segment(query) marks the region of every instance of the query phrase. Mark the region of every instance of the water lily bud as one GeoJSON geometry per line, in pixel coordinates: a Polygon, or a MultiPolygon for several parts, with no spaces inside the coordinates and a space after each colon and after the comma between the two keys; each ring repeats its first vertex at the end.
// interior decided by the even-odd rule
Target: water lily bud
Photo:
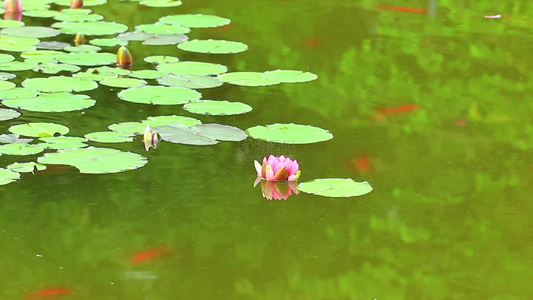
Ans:
{"type": "Polygon", "coordinates": [[[7,12],[7,10],[4,14],[3,19],[6,20],[13,20],[20,21],[22,16],[22,13],[20,11],[16,12],[7,12]]]}
{"type": "Polygon", "coordinates": [[[21,4],[21,0],[4,0],[4,8],[5,12],[21,12],[22,10],[21,4]]]}
{"type": "Polygon", "coordinates": [[[128,67],[132,65],[132,57],[129,51],[126,47],[123,46],[119,48],[117,54],[117,65],[120,67],[128,67]]]}
{"type": "Polygon", "coordinates": [[[70,7],[73,8],[83,8],[83,0],[71,0],[71,4],[70,7]]]}
{"type": "Polygon", "coordinates": [[[77,33],[74,38],[74,42],[76,47],[84,44],[85,43],[85,39],[83,34],[81,33],[77,33]]]}
{"type": "Polygon", "coordinates": [[[157,149],[159,145],[161,140],[160,136],[158,132],[154,130],[151,130],[149,125],[147,125],[144,132],[143,137],[143,143],[146,151],[148,151],[150,148],[157,149]]]}

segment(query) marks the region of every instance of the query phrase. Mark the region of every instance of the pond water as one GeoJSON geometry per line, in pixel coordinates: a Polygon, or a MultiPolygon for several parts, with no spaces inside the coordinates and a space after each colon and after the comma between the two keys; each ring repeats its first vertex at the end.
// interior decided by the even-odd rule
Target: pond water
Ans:
{"type": "MultiPolygon", "coordinates": [[[[177,56],[181,61],[199,61],[226,65],[229,71],[301,70],[319,75],[315,81],[259,87],[231,85],[199,90],[203,99],[240,101],[254,109],[242,115],[210,116],[189,113],[180,105],[150,105],[121,101],[116,94],[123,89],[104,86],[84,93],[96,100],[96,105],[79,112],[44,113],[18,109],[21,117],[0,122],[1,133],[7,133],[10,126],[30,122],[52,122],[70,127],[69,137],[107,130],[109,124],[143,120],[150,116],[177,115],[246,129],[260,124],[291,123],[310,125],[330,130],[333,140],[309,144],[278,144],[252,139],[206,146],[194,146],[162,142],[158,149],[146,152],[140,140],[119,144],[88,143],[93,146],[136,152],[148,158],[148,164],[136,170],[112,174],[81,174],[76,168],[49,166],[47,170],[22,174],[21,179],[0,187],[0,299],[39,298],[41,293],[75,299],[530,299],[533,295],[532,275],[531,171],[533,84],[530,71],[533,67],[532,3],[526,0],[471,3],[460,1],[313,1],[302,0],[210,1],[184,0],[182,6],[162,8],[144,6],[136,2],[113,1],[89,8],[107,20],[133,26],[153,23],[165,15],[208,14],[232,19],[229,26],[192,29],[188,38],[239,41],[248,45],[247,52],[215,55],[182,51],[174,45],[154,46],[132,41],[127,46],[134,59],[133,70],[156,69],[142,58],[155,55],[177,56]],[[270,154],[288,156],[301,162],[301,182],[321,178],[347,178],[371,183],[373,192],[359,197],[332,198],[300,193],[285,200],[263,199],[260,185],[254,187],[255,171],[252,162],[270,154]],[[500,19],[483,17],[501,13],[500,19]]],[[[36,161],[40,155],[25,156],[1,155],[2,168],[14,162],[36,161]]],[[[50,26],[54,19],[21,16],[27,26],[50,26]]],[[[13,82],[20,86],[23,79],[46,76],[32,71],[16,71],[13,82]]],[[[63,34],[47,39],[71,43],[72,35],[63,34]]],[[[103,47],[102,52],[116,53],[117,47],[103,47]]],[[[21,61],[20,52],[7,52],[21,61]]],[[[86,42],[96,37],[85,34],[86,42]]]]}

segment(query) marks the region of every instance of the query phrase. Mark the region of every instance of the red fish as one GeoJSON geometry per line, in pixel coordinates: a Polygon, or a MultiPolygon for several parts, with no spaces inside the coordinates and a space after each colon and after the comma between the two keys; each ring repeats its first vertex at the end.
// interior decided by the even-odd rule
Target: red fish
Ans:
{"type": "Polygon", "coordinates": [[[307,40],[305,43],[307,47],[312,47],[320,43],[320,40],[316,39],[309,39],[311,40],[307,40]]]}
{"type": "Polygon", "coordinates": [[[376,115],[375,119],[377,120],[381,120],[385,117],[383,115],[392,114],[403,112],[408,112],[416,109],[420,107],[417,105],[405,105],[403,106],[392,108],[377,108],[380,112],[380,114],[376,115]]]}
{"type": "Polygon", "coordinates": [[[406,12],[420,13],[424,13],[428,12],[424,9],[408,7],[395,6],[379,5],[374,6],[378,9],[385,10],[390,10],[406,12]]]}
{"type": "Polygon", "coordinates": [[[134,264],[138,263],[142,263],[156,258],[161,256],[167,254],[169,249],[167,246],[162,246],[160,247],[144,251],[133,256],[130,260],[134,264]]]}
{"type": "Polygon", "coordinates": [[[67,289],[59,288],[48,288],[44,289],[29,295],[25,298],[30,299],[40,299],[49,298],[68,295],[72,293],[72,291],[67,289]]]}
{"type": "Polygon", "coordinates": [[[367,154],[363,154],[362,156],[353,161],[353,164],[357,171],[364,173],[368,172],[370,169],[370,164],[369,157],[367,154]]]}

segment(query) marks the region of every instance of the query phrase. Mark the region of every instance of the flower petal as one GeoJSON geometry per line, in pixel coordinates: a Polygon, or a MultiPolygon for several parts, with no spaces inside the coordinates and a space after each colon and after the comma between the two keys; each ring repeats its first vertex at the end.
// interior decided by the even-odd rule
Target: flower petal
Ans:
{"type": "Polygon", "coordinates": [[[270,181],[274,181],[275,179],[274,173],[270,165],[267,165],[266,168],[266,180],[270,181]]]}
{"type": "Polygon", "coordinates": [[[254,160],[254,166],[257,173],[257,175],[261,177],[262,175],[262,165],[256,160],[254,160]]]}
{"type": "Polygon", "coordinates": [[[288,181],[296,181],[300,176],[301,175],[301,171],[299,170],[295,173],[297,174],[291,175],[288,177],[288,181]]]}

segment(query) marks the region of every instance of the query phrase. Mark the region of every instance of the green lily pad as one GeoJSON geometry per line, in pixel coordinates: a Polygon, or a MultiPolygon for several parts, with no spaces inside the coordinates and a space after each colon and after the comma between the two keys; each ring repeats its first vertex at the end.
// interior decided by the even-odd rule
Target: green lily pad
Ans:
{"type": "Polygon", "coordinates": [[[128,30],[128,26],[114,22],[100,21],[95,22],[62,22],[53,24],[52,27],[59,28],[62,33],[71,34],[81,33],[86,36],[95,35],[110,35],[124,32],[128,30]]]}
{"type": "Polygon", "coordinates": [[[364,195],[370,193],[372,189],[371,185],[367,182],[356,182],[352,179],[327,178],[329,179],[317,179],[312,181],[300,183],[297,187],[300,191],[317,195],[329,197],[352,197],[364,195]]]}
{"type": "Polygon", "coordinates": [[[264,78],[285,83],[294,83],[311,81],[317,79],[318,77],[317,75],[309,72],[305,72],[292,70],[275,70],[273,71],[269,71],[262,74],[264,78]]]}
{"type": "Polygon", "coordinates": [[[37,154],[45,150],[44,149],[44,148],[38,145],[26,144],[5,144],[7,145],[0,146],[0,153],[10,155],[23,155],[21,156],[37,154]]]}
{"type": "Polygon", "coordinates": [[[174,7],[182,5],[182,2],[178,0],[141,0],[139,3],[139,4],[151,7],[174,7]]]}
{"type": "MultiPolygon", "coordinates": [[[[85,7],[101,5],[107,3],[107,0],[84,0],[83,4],[84,6],[85,7]]],[[[55,0],[54,3],[61,6],[70,6],[71,0],[55,0]]],[[[87,9],[67,9],[72,13],[76,13],[71,11],[73,10],[82,10],[87,11],[87,9]]],[[[65,10],[64,8],[63,12],[65,10]]],[[[89,10],[88,10],[89,12],[91,11],[89,10]]]]}
{"type": "Polygon", "coordinates": [[[5,71],[23,71],[32,69],[35,65],[35,63],[24,62],[16,61],[11,61],[13,62],[9,62],[0,64],[0,70],[5,71]]]}
{"type": "Polygon", "coordinates": [[[210,115],[231,115],[242,114],[250,111],[253,109],[249,105],[239,102],[220,101],[212,100],[201,100],[185,104],[183,108],[188,111],[192,113],[210,115]]]}
{"type": "Polygon", "coordinates": [[[117,68],[112,68],[105,66],[101,67],[88,69],[87,71],[74,74],[73,77],[82,79],[100,81],[106,79],[115,78],[119,76],[125,76],[130,75],[131,71],[125,69],[117,68]]]}
{"type": "Polygon", "coordinates": [[[14,119],[20,116],[20,113],[14,110],[8,109],[0,108],[0,121],[11,120],[9,119],[14,119]]]}
{"type": "Polygon", "coordinates": [[[107,65],[116,63],[116,55],[109,53],[70,53],[54,57],[57,60],[62,63],[83,66],[90,66],[107,65]]]}
{"type": "MultiPolygon", "coordinates": [[[[63,8],[60,13],[65,14],[70,14],[79,15],[77,14],[83,15],[87,15],[93,12],[91,11],[93,10],[86,8],[63,8]]],[[[65,1],[65,5],[67,5],[66,3],[65,1]]],[[[48,1],[50,0],[46,0],[48,1]]]]}
{"type": "Polygon", "coordinates": [[[14,99],[18,99],[31,98],[36,97],[39,93],[38,91],[31,89],[19,87],[16,87],[11,89],[7,90],[0,91],[0,99],[5,100],[14,99]]]}
{"type": "Polygon", "coordinates": [[[143,45],[172,45],[184,42],[188,40],[188,36],[187,35],[179,34],[174,34],[172,35],[168,34],[166,35],[154,35],[147,39],[142,42],[143,45]]]}
{"type": "Polygon", "coordinates": [[[64,50],[73,53],[95,53],[100,51],[101,49],[100,47],[92,45],[81,45],[77,46],[69,46],[64,48],[64,50]]]}
{"type": "Polygon", "coordinates": [[[0,19],[0,28],[11,28],[24,26],[24,22],[19,21],[15,20],[8,20],[0,19]]]}
{"type": "Polygon", "coordinates": [[[213,40],[194,40],[185,42],[178,44],[178,48],[185,51],[200,53],[219,54],[223,54],[238,53],[246,51],[249,47],[245,44],[240,42],[221,40],[213,40]]]}
{"type": "Polygon", "coordinates": [[[131,72],[129,76],[132,77],[142,79],[156,79],[162,77],[164,74],[158,71],[154,70],[139,70],[131,72]]]}
{"type": "Polygon", "coordinates": [[[45,165],[33,162],[21,163],[16,162],[6,167],[9,170],[20,173],[32,173],[36,170],[41,171],[47,168],[45,165]]]}
{"type": "Polygon", "coordinates": [[[45,78],[29,78],[23,81],[22,84],[23,87],[30,88],[43,92],[76,92],[92,90],[97,88],[98,84],[94,81],[70,77],[62,76],[53,76],[45,78]]]}
{"type": "Polygon", "coordinates": [[[178,62],[180,60],[176,57],[172,56],[167,56],[159,55],[157,56],[149,56],[144,58],[145,61],[149,63],[155,64],[159,64],[168,63],[178,62]]]}
{"type": "Polygon", "coordinates": [[[202,28],[217,27],[227,25],[232,21],[229,19],[212,15],[192,14],[184,14],[182,15],[176,15],[166,16],[159,19],[160,23],[176,25],[179,25],[191,28],[202,28]]]}
{"type": "Polygon", "coordinates": [[[149,117],[141,122],[124,122],[110,125],[108,128],[113,131],[118,132],[130,134],[130,135],[141,134],[144,132],[146,125],[150,125],[152,127],[171,124],[178,124],[183,125],[188,127],[196,125],[202,122],[198,120],[193,118],[188,117],[171,115],[172,116],[165,116],[149,117]]]}
{"type": "Polygon", "coordinates": [[[13,27],[2,29],[0,33],[4,35],[15,37],[32,38],[44,38],[57,36],[61,33],[59,30],[47,27],[35,26],[24,26],[22,27],[13,27]]]}
{"type": "Polygon", "coordinates": [[[16,76],[16,75],[11,73],[1,72],[0,73],[0,80],[9,80],[17,77],[16,76]]]}
{"type": "Polygon", "coordinates": [[[291,124],[281,124],[278,123],[264,126],[257,126],[247,129],[246,132],[253,138],[273,142],[289,144],[303,144],[314,143],[328,140],[333,138],[333,135],[328,131],[324,129],[307,125],[291,124]]]}
{"type": "Polygon", "coordinates": [[[230,126],[218,124],[201,124],[189,127],[179,124],[170,124],[154,127],[154,128],[160,135],[162,140],[168,141],[174,143],[178,143],[190,145],[211,145],[216,144],[220,141],[240,141],[246,139],[247,137],[246,133],[240,129],[230,126]]]}
{"type": "Polygon", "coordinates": [[[245,140],[248,136],[245,131],[235,127],[227,125],[217,124],[199,124],[191,127],[192,130],[204,136],[221,141],[240,141],[245,140]]]}
{"type": "Polygon", "coordinates": [[[190,89],[174,87],[152,86],[146,86],[139,88],[131,88],[121,91],[118,95],[120,99],[131,102],[159,105],[168,105],[183,104],[191,101],[200,99],[201,94],[196,91],[190,89]]]}
{"type": "Polygon", "coordinates": [[[154,35],[142,32],[127,32],[125,33],[119,34],[116,38],[120,40],[129,41],[144,41],[156,35],[154,35]]]}
{"type": "Polygon", "coordinates": [[[168,86],[173,87],[180,87],[194,89],[211,88],[221,86],[223,83],[223,81],[215,77],[208,76],[204,75],[166,75],[157,79],[158,83],[168,86]]]}
{"type": "Polygon", "coordinates": [[[43,63],[33,67],[32,70],[39,73],[50,74],[56,74],[60,72],[76,72],[80,70],[80,67],[79,67],[75,65],[64,64],[54,63],[43,63]]]}
{"type": "Polygon", "coordinates": [[[263,73],[257,72],[234,72],[230,73],[223,74],[218,76],[218,78],[225,82],[236,85],[245,86],[265,86],[279,84],[280,82],[276,80],[273,80],[263,77],[263,73]]]}
{"type": "Polygon", "coordinates": [[[102,20],[104,18],[102,15],[96,14],[77,14],[63,13],[58,15],[57,15],[53,18],[58,21],[69,22],[93,22],[102,20]]]}
{"type": "Polygon", "coordinates": [[[31,59],[32,62],[47,62],[54,61],[54,57],[65,54],[64,52],[53,50],[37,50],[33,51],[28,51],[21,53],[21,57],[26,59],[27,60],[31,59]]]}
{"type": "Polygon", "coordinates": [[[8,107],[25,109],[26,110],[40,112],[61,112],[81,110],[92,106],[97,102],[88,96],[80,94],[74,94],[62,92],[46,94],[41,94],[33,98],[29,98],[10,100],[4,100],[2,103],[8,107]]]}
{"type": "Polygon", "coordinates": [[[84,135],[86,139],[96,142],[107,143],[111,143],[132,142],[134,137],[130,134],[128,134],[120,132],[110,131],[106,131],[108,132],[95,132],[84,135]]]}
{"type": "Polygon", "coordinates": [[[62,42],[54,41],[42,41],[44,42],[39,42],[36,46],[37,49],[56,50],[61,50],[68,46],[70,46],[70,44],[62,42]]]}
{"type": "Polygon", "coordinates": [[[49,123],[25,123],[27,124],[22,124],[11,126],[8,130],[13,133],[17,134],[21,136],[32,137],[46,137],[60,135],[64,135],[69,132],[69,128],[65,126],[59,124],[49,123]]]}
{"type": "Polygon", "coordinates": [[[55,150],[64,149],[83,148],[89,146],[84,143],[88,140],[80,137],[62,136],[56,137],[43,137],[38,139],[45,143],[38,144],[48,149],[53,149],[55,150]]]}
{"type": "Polygon", "coordinates": [[[79,169],[80,173],[95,174],[116,173],[139,168],[145,165],[147,162],[146,158],[138,154],[129,152],[123,152],[115,149],[88,147],[89,148],[84,148],[60,150],[56,153],[47,153],[43,156],[38,158],[38,163],[49,164],[71,165],[79,169]]]}
{"type": "Polygon", "coordinates": [[[185,34],[191,32],[190,28],[179,25],[161,24],[142,24],[144,25],[139,25],[135,26],[135,30],[140,32],[144,32],[150,34],[161,34],[165,35],[170,34],[185,34]]]}
{"type": "Polygon", "coordinates": [[[0,143],[8,144],[15,143],[19,143],[17,144],[24,143],[29,143],[33,141],[33,139],[29,138],[20,138],[20,135],[16,134],[0,134],[0,143]]]}
{"type": "Polygon", "coordinates": [[[17,172],[16,172],[2,168],[0,168],[0,185],[3,185],[8,184],[15,181],[20,178],[20,174],[17,172]]]}
{"type": "Polygon", "coordinates": [[[24,11],[22,12],[24,16],[26,16],[36,18],[52,18],[60,14],[60,12],[52,10],[32,10],[28,11],[24,11]]]}
{"type": "Polygon", "coordinates": [[[140,79],[130,78],[108,78],[100,81],[100,84],[112,87],[127,88],[140,87],[146,85],[146,81],[140,79]]]}
{"type": "Polygon", "coordinates": [[[0,81],[0,91],[13,89],[16,85],[14,83],[7,81],[0,81]]]}
{"type": "Polygon", "coordinates": [[[15,60],[15,57],[9,54],[2,54],[4,53],[0,54],[0,63],[5,63],[10,62],[15,60]]]}
{"type": "Polygon", "coordinates": [[[175,74],[180,75],[184,74],[189,75],[216,75],[221,74],[227,72],[227,67],[223,65],[210,63],[189,61],[183,61],[172,63],[160,64],[157,66],[157,70],[163,73],[170,74],[175,74]]]}
{"type": "Polygon", "coordinates": [[[128,41],[122,40],[115,38],[103,38],[101,39],[94,39],[89,42],[90,44],[102,47],[107,47],[124,46],[128,45],[128,41]]]}

